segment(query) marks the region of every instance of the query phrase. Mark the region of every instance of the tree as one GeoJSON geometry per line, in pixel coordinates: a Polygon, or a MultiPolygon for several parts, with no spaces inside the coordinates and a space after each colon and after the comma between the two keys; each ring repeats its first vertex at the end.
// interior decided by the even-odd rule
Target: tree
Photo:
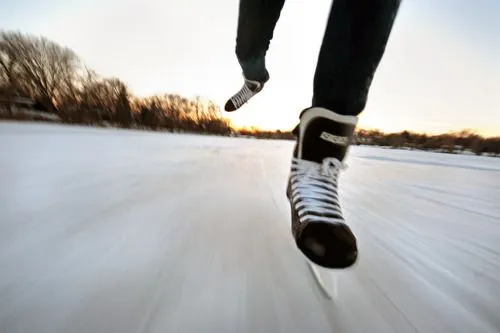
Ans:
{"type": "Polygon", "coordinates": [[[116,102],[116,110],[115,108],[117,122],[123,127],[129,127],[132,123],[132,112],[129,99],[129,94],[125,85],[120,82],[119,90],[116,102]]]}
{"type": "Polygon", "coordinates": [[[28,96],[41,102],[49,111],[56,111],[65,98],[76,98],[76,86],[78,78],[78,71],[81,65],[79,57],[70,49],[62,46],[45,38],[9,31],[1,31],[0,36],[0,64],[2,81],[7,83],[12,95],[19,95],[28,96]]]}

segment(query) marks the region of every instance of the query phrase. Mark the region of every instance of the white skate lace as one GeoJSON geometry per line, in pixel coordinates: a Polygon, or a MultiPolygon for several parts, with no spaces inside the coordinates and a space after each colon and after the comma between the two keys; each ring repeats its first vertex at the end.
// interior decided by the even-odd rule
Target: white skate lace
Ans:
{"type": "Polygon", "coordinates": [[[231,99],[235,108],[239,108],[240,107],[247,102],[250,98],[256,94],[256,92],[253,92],[249,87],[246,82],[243,86],[231,99]]]}
{"type": "Polygon", "coordinates": [[[309,221],[313,221],[333,223],[344,223],[340,206],[337,189],[338,176],[341,170],[346,168],[346,165],[339,161],[337,158],[324,158],[322,164],[296,158],[292,158],[291,177],[291,194],[295,209],[297,210],[300,222],[309,221]]]}

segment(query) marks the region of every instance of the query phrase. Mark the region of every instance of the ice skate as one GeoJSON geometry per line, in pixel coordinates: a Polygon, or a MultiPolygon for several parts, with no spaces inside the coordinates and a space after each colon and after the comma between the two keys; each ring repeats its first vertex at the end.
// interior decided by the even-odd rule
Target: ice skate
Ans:
{"type": "Polygon", "coordinates": [[[244,83],[241,89],[228,100],[225,105],[225,110],[229,112],[234,111],[238,109],[246,103],[253,97],[262,90],[264,86],[264,82],[262,82],[245,79],[244,83]]]}
{"type": "Polygon", "coordinates": [[[292,160],[287,192],[291,207],[292,215],[292,230],[297,246],[308,259],[317,265],[328,268],[346,268],[351,266],[356,262],[358,254],[356,238],[344,220],[339,201],[338,188],[338,180],[357,122],[357,117],[340,115],[324,108],[314,107],[302,111],[300,123],[296,129],[297,142],[292,160]]]}

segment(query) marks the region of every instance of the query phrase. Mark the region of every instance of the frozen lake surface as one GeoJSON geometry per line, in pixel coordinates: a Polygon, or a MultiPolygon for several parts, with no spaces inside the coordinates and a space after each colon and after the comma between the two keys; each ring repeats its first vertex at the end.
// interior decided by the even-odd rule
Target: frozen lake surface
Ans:
{"type": "Polygon", "coordinates": [[[354,268],[336,273],[338,293],[333,303],[322,296],[300,253],[296,250],[290,233],[289,208],[284,193],[293,142],[156,133],[8,122],[0,123],[0,332],[62,333],[195,332],[233,333],[248,332],[357,332],[361,333],[414,332],[500,332],[500,159],[353,146],[347,162],[349,168],[341,175],[341,195],[346,218],[359,240],[360,260],[354,268]]]}

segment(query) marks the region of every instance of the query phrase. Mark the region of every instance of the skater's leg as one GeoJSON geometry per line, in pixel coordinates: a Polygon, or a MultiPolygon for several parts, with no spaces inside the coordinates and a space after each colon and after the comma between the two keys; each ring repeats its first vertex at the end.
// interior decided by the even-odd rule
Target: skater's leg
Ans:
{"type": "Polygon", "coordinates": [[[332,268],[344,268],[352,266],[358,259],[357,239],[344,219],[339,199],[338,184],[338,177],[355,129],[359,115],[365,106],[370,85],[376,69],[381,59],[400,4],[400,0],[334,0],[320,51],[314,82],[314,94],[312,107],[302,111],[300,123],[294,130],[298,137],[291,169],[287,193],[291,204],[292,218],[292,231],[298,247],[310,260],[322,266],[332,268]]]}
{"type": "Polygon", "coordinates": [[[243,71],[245,78],[253,81],[266,82],[270,77],[265,65],[265,57],[285,0],[240,0],[236,44],[236,54],[243,71]]]}
{"type": "Polygon", "coordinates": [[[240,65],[242,69],[245,81],[241,89],[236,93],[225,103],[225,111],[235,111],[247,102],[254,96],[261,91],[264,85],[269,79],[269,74],[266,68],[265,59],[271,40],[285,0],[240,0],[236,44],[236,54],[240,65]]]}
{"type": "Polygon", "coordinates": [[[333,3],[321,47],[314,79],[314,89],[313,106],[323,107],[343,115],[358,115],[365,107],[369,90],[373,77],[385,50],[400,4],[402,0],[335,0],[333,3]]]}

